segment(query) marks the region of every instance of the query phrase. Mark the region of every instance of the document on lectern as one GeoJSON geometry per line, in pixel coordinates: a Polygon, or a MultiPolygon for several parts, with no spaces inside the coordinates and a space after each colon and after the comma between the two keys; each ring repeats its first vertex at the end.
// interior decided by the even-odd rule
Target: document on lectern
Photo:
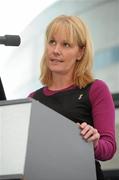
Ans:
{"type": "Polygon", "coordinates": [[[74,122],[63,116],[55,111],[51,109],[39,102],[34,100],[27,100],[9,101],[0,103],[0,123],[1,127],[0,142],[0,175],[3,179],[7,178],[11,176],[20,175],[26,180],[96,180],[95,162],[94,157],[93,147],[92,143],[87,143],[81,138],[79,130],[74,122]]]}

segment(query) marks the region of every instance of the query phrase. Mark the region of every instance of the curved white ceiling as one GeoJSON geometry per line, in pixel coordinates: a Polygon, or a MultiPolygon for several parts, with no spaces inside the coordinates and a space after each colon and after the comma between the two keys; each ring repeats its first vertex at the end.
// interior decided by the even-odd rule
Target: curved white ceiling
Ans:
{"type": "Polygon", "coordinates": [[[1,5],[0,12],[0,36],[6,34],[10,33],[13,34],[17,34],[21,32],[32,20],[35,17],[41,12],[53,3],[57,1],[57,0],[21,0],[0,0],[0,7],[1,5]]]}

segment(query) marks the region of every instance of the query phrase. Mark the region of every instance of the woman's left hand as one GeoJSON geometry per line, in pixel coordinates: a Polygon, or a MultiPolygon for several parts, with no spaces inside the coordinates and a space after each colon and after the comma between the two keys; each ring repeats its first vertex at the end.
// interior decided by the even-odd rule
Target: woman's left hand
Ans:
{"type": "Polygon", "coordinates": [[[84,139],[89,142],[93,142],[94,147],[96,147],[98,143],[100,136],[100,135],[97,130],[98,129],[96,129],[92,126],[88,124],[85,122],[84,122],[80,124],[78,122],[77,124],[79,129],[81,129],[80,133],[83,138],[84,139]]]}

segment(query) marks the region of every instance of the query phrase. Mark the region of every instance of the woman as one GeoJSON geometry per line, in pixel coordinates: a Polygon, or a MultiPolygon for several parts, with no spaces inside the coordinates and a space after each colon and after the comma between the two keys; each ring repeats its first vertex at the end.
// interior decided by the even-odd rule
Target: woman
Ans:
{"type": "Polygon", "coordinates": [[[85,24],[79,17],[62,15],[63,16],[56,17],[48,26],[46,31],[46,35],[45,48],[41,63],[41,74],[40,79],[44,86],[29,95],[31,97],[37,100],[65,116],[71,120],[77,123],[78,128],[81,129],[80,133],[84,140],[89,142],[93,142],[96,164],[97,180],[104,180],[103,174],[100,167],[99,160],[103,161],[108,160],[112,158],[116,150],[115,135],[115,113],[114,106],[111,94],[106,84],[101,80],[95,80],[92,74],[92,63],[93,57],[92,44],[90,39],[89,32],[85,24]]]}

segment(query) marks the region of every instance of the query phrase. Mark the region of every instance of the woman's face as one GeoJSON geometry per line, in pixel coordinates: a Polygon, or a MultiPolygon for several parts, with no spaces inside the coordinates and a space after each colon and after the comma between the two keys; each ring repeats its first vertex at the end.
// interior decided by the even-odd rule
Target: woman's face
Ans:
{"type": "Polygon", "coordinates": [[[75,64],[78,58],[79,60],[81,56],[81,50],[77,44],[71,44],[65,40],[63,33],[58,32],[50,39],[47,45],[47,65],[50,70],[51,70],[52,74],[72,74],[74,69],[75,64]]]}

